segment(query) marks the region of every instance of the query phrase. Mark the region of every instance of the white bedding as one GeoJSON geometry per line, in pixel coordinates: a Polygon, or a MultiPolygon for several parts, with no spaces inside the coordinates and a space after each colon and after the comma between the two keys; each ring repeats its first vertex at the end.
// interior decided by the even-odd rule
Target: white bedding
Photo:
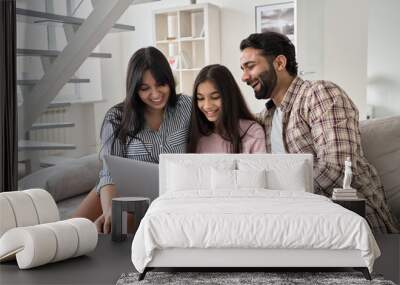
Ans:
{"type": "Polygon", "coordinates": [[[326,197],[305,192],[293,191],[273,191],[262,189],[249,189],[238,191],[220,191],[216,192],[196,191],[168,192],[155,200],[151,205],[142,221],[134,238],[132,246],[132,261],[136,269],[141,273],[152,258],[155,249],[175,248],[237,248],[310,249],[359,249],[368,269],[372,271],[374,261],[380,254],[379,248],[365,219],[354,213],[332,202],[326,197]]]}

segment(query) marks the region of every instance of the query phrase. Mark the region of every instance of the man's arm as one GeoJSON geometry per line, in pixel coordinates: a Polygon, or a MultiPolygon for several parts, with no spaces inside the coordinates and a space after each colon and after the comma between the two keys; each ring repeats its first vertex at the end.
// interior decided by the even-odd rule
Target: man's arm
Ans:
{"type": "MultiPolygon", "coordinates": [[[[353,161],[357,156],[361,154],[361,145],[358,121],[358,110],[351,100],[340,87],[330,82],[321,82],[311,89],[312,93],[309,97],[308,106],[310,127],[315,149],[317,155],[314,167],[314,188],[316,193],[325,193],[325,195],[331,195],[333,187],[340,187],[342,183],[344,161],[348,156],[353,161]]],[[[356,162],[352,168],[356,175],[356,162]]]]}

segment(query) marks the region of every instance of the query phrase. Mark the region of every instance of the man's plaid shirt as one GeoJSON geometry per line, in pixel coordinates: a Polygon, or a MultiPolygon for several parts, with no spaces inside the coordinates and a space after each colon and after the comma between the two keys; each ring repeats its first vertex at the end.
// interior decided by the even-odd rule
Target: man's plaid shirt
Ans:
{"type": "MultiPolygon", "coordinates": [[[[400,226],[390,213],[383,188],[376,170],[365,158],[361,146],[358,109],[343,90],[332,82],[324,81],[305,81],[296,76],[288,89],[280,106],[283,114],[282,120],[283,124],[283,142],[287,153],[311,153],[314,157],[314,192],[330,197],[334,188],[342,187],[344,163],[347,157],[351,157],[353,174],[352,187],[358,190],[358,195],[366,200],[366,217],[374,231],[400,233],[400,226]]],[[[272,100],[268,100],[265,111],[259,114],[258,120],[265,126],[266,136],[266,146],[267,152],[271,152],[271,141],[270,137],[275,106],[272,100]]]]}

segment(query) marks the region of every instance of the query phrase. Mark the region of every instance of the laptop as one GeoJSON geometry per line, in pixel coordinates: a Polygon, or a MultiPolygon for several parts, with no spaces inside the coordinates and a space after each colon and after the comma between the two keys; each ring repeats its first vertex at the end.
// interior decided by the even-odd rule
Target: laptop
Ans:
{"type": "Polygon", "coordinates": [[[123,197],[147,197],[152,201],[159,196],[159,181],[158,164],[120,157],[119,156],[105,155],[104,158],[117,189],[118,196],[123,197]]]}

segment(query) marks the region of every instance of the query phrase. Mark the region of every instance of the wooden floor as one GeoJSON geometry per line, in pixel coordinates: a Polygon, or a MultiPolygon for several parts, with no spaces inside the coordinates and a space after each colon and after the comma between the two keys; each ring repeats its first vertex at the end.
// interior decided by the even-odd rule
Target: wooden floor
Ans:
{"type": "Polygon", "coordinates": [[[99,241],[95,250],[87,255],[55,263],[45,265],[36,268],[25,270],[19,270],[15,261],[0,264],[0,285],[10,284],[14,285],[19,284],[115,284],[122,273],[135,271],[130,257],[132,238],[125,240],[127,241],[117,243],[111,241],[111,235],[99,235],[99,241]]]}
{"type": "Polygon", "coordinates": [[[400,284],[400,234],[390,234],[386,235],[377,235],[376,237],[379,247],[381,251],[381,257],[377,259],[374,265],[374,272],[376,272],[384,275],[385,279],[392,280],[395,284],[400,284]]]}
{"type": "MultiPolygon", "coordinates": [[[[117,243],[111,241],[110,235],[100,235],[98,245],[96,250],[87,255],[27,270],[19,270],[15,261],[0,264],[0,285],[17,284],[115,284],[122,273],[131,272],[135,271],[131,261],[131,247],[132,237],[123,242],[117,243]]],[[[378,243],[382,252],[382,256],[376,262],[374,268],[374,273],[379,273],[384,275],[385,279],[391,280],[400,285],[400,235],[386,235],[384,236],[377,236],[378,243]]],[[[342,271],[333,268],[327,271],[342,271]]],[[[308,269],[304,271],[312,271],[312,269],[308,269]]]]}

